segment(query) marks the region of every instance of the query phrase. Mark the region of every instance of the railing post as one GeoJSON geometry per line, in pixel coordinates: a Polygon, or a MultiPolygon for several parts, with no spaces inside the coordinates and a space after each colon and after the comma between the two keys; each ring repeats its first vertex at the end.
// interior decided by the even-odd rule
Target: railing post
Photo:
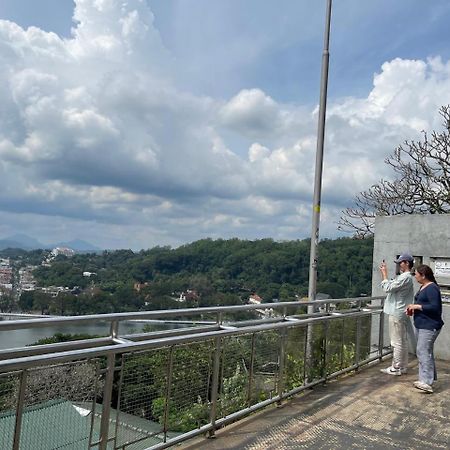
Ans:
{"type": "Polygon", "coordinates": [[[278,392],[279,400],[277,403],[278,407],[282,405],[282,397],[284,386],[284,381],[285,361],[287,334],[287,329],[283,328],[280,333],[281,334],[280,341],[279,367],[278,380],[278,392]]]}
{"type": "Polygon", "coordinates": [[[357,370],[359,369],[360,355],[360,351],[361,331],[361,317],[357,317],[356,337],[355,354],[355,363],[357,366],[357,370]]]}
{"type": "Polygon", "coordinates": [[[308,350],[309,348],[308,343],[309,331],[308,333],[309,328],[307,327],[304,331],[305,338],[304,345],[303,374],[303,385],[306,385],[308,381],[307,369],[307,365],[310,361],[310,357],[308,354],[308,350]]]}
{"type": "Polygon", "coordinates": [[[167,438],[168,427],[169,427],[168,421],[169,415],[170,399],[172,383],[173,373],[173,358],[174,346],[171,346],[169,352],[169,357],[167,371],[167,383],[166,396],[164,410],[163,428],[164,434],[164,442],[166,442],[167,438]]]}
{"type": "Polygon", "coordinates": [[[115,320],[111,322],[110,327],[110,336],[112,340],[118,336],[118,332],[119,322],[116,320],[115,320]]]}
{"type": "Polygon", "coordinates": [[[342,319],[342,324],[341,343],[341,354],[340,369],[341,371],[344,365],[345,353],[345,347],[344,343],[345,337],[345,319],[342,319]]]}
{"type": "Polygon", "coordinates": [[[218,336],[215,340],[215,348],[214,353],[213,372],[212,376],[211,397],[210,421],[212,428],[208,434],[209,438],[215,438],[215,424],[217,416],[217,406],[219,390],[220,365],[221,349],[221,338],[218,336]]]}
{"type": "Polygon", "coordinates": [[[121,360],[120,369],[119,381],[117,399],[116,421],[115,425],[114,438],[114,448],[118,447],[117,446],[117,439],[119,427],[119,423],[121,403],[122,392],[124,376],[125,359],[125,355],[123,354],[121,355],[120,356],[121,360]]]}
{"type": "MultiPolygon", "coordinates": [[[[96,399],[98,395],[99,384],[100,376],[100,364],[99,360],[96,360],[95,375],[94,393],[92,397],[92,410],[90,415],[91,417],[90,423],[89,444],[89,449],[95,445],[93,442],[94,438],[94,427],[96,415],[96,399]]],[[[97,440],[97,435],[96,438],[97,440]]]]}
{"type": "Polygon", "coordinates": [[[254,366],[255,352],[255,347],[256,333],[252,333],[251,353],[250,364],[248,389],[247,394],[247,398],[248,406],[250,406],[251,402],[251,393],[253,385],[254,366]]]}
{"type": "Polygon", "coordinates": [[[380,312],[379,333],[379,339],[378,346],[379,346],[378,350],[379,354],[379,360],[381,361],[383,356],[384,336],[384,312],[382,311],[380,312]]]}
{"type": "Polygon", "coordinates": [[[107,446],[109,437],[109,428],[111,405],[113,384],[115,368],[115,355],[110,353],[107,357],[107,365],[106,370],[105,383],[103,393],[103,401],[101,422],[100,431],[100,439],[99,450],[107,450],[107,446]]]}
{"type": "Polygon", "coordinates": [[[14,431],[13,450],[19,450],[21,430],[23,413],[24,407],[25,395],[27,383],[28,372],[26,369],[21,372],[19,391],[16,409],[15,426],[14,431]]]}
{"type": "Polygon", "coordinates": [[[328,375],[328,350],[327,345],[328,347],[329,329],[329,323],[327,320],[324,324],[324,328],[323,347],[323,353],[322,357],[323,365],[323,377],[325,381],[326,382],[328,375]]]}

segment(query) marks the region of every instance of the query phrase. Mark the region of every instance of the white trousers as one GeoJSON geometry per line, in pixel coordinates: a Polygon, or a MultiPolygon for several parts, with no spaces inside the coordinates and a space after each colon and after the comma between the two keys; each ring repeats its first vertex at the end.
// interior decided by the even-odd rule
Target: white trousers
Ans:
{"type": "Polygon", "coordinates": [[[393,349],[393,356],[392,367],[402,369],[406,369],[408,364],[408,350],[407,327],[406,321],[407,317],[401,319],[391,315],[389,315],[389,329],[391,345],[393,349]]]}

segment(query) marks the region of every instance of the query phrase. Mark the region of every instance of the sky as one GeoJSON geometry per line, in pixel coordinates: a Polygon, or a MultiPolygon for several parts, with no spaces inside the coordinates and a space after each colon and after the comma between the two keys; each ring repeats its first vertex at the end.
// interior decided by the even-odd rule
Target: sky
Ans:
{"type": "MultiPolygon", "coordinates": [[[[158,245],[177,246],[204,238],[276,239],[280,241],[310,237],[320,78],[326,0],[46,0],[1,0],[0,5],[0,239],[21,232],[46,243],[82,239],[102,248],[148,249],[158,245]]],[[[351,205],[355,195],[381,180],[395,176],[383,161],[403,140],[420,138],[422,130],[442,129],[438,108],[450,102],[450,3],[446,0],[381,0],[377,1],[335,0],[333,6],[320,234],[321,239],[343,236],[336,226],[342,209],[351,205]]]]}

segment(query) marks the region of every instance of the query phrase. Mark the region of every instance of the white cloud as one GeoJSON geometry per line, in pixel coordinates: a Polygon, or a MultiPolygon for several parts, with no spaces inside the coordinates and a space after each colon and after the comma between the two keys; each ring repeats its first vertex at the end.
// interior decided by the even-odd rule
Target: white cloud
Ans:
{"type": "MultiPolygon", "coordinates": [[[[163,45],[146,2],[138,0],[77,0],[72,38],[64,39],[36,28],[23,29],[10,22],[0,20],[0,59],[5,67],[0,74],[0,167],[4,187],[0,193],[0,206],[13,230],[14,217],[39,216],[39,220],[28,221],[29,233],[33,234],[30,223],[36,223],[35,232],[53,234],[61,233],[61,240],[76,236],[63,236],[75,222],[80,237],[105,246],[146,247],[159,244],[178,244],[205,236],[222,237],[240,236],[250,238],[270,236],[278,239],[308,237],[315,158],[317,111],[304,106],[279,102],[257,87],[241,90],[227,100],[197,95],[182,90],[175,81],[182,69],[163,45]]],[[[407,138],[416,138],[421,129],[440,126],[437,108],[450,100],[450,63],[434,57],[425,61],[397,59],[384,63],[375,77],[373,89],[365,97],[336,100],[329,102],[323,180],[325,233],[334,234],[336,215],[356,193],[389,174],[383,160],[392,149],[407,138]]],[[[16,219],[25,232],[27,221],[16,219]]]]}
{"type": "Polygon", "coordinates": [[[250,90],[244,90],[230,100],[222,109],[220,113],[224,124],[241,132],[252,137],[270,134],[280,126],[280,108],[275,101],[259,89],[252,89],[250,90]]]}

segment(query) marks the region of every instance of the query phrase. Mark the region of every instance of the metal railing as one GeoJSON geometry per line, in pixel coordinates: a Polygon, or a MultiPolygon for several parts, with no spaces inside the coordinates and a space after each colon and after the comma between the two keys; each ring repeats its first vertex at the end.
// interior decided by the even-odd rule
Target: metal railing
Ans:
{"type": "Polygon", "coordinates": [[[103,321],[110,323],[110,334],[106,337],[4,350],[0,351],[0,449],[68,448],[93,449],[163,449],[203,433],[213,435],[216,429],[272,403],[280,403],[290,396],[349,371],[358,370],[361,366],[380,359],[390,351],[383,348],[384,322],[381,306],[372,306],[370,302],[383,297],[313,301],[319,311],[307,315],[308,302],[299,302],[171,310],[8,321],[0,322],[0,331],[68,324],[76,324],[103,321]],[[120,334],[120,323],[126,320],[160,320],[169,318],[183,322],[188,318],[197,326],[162,331],[120,334]]]}

